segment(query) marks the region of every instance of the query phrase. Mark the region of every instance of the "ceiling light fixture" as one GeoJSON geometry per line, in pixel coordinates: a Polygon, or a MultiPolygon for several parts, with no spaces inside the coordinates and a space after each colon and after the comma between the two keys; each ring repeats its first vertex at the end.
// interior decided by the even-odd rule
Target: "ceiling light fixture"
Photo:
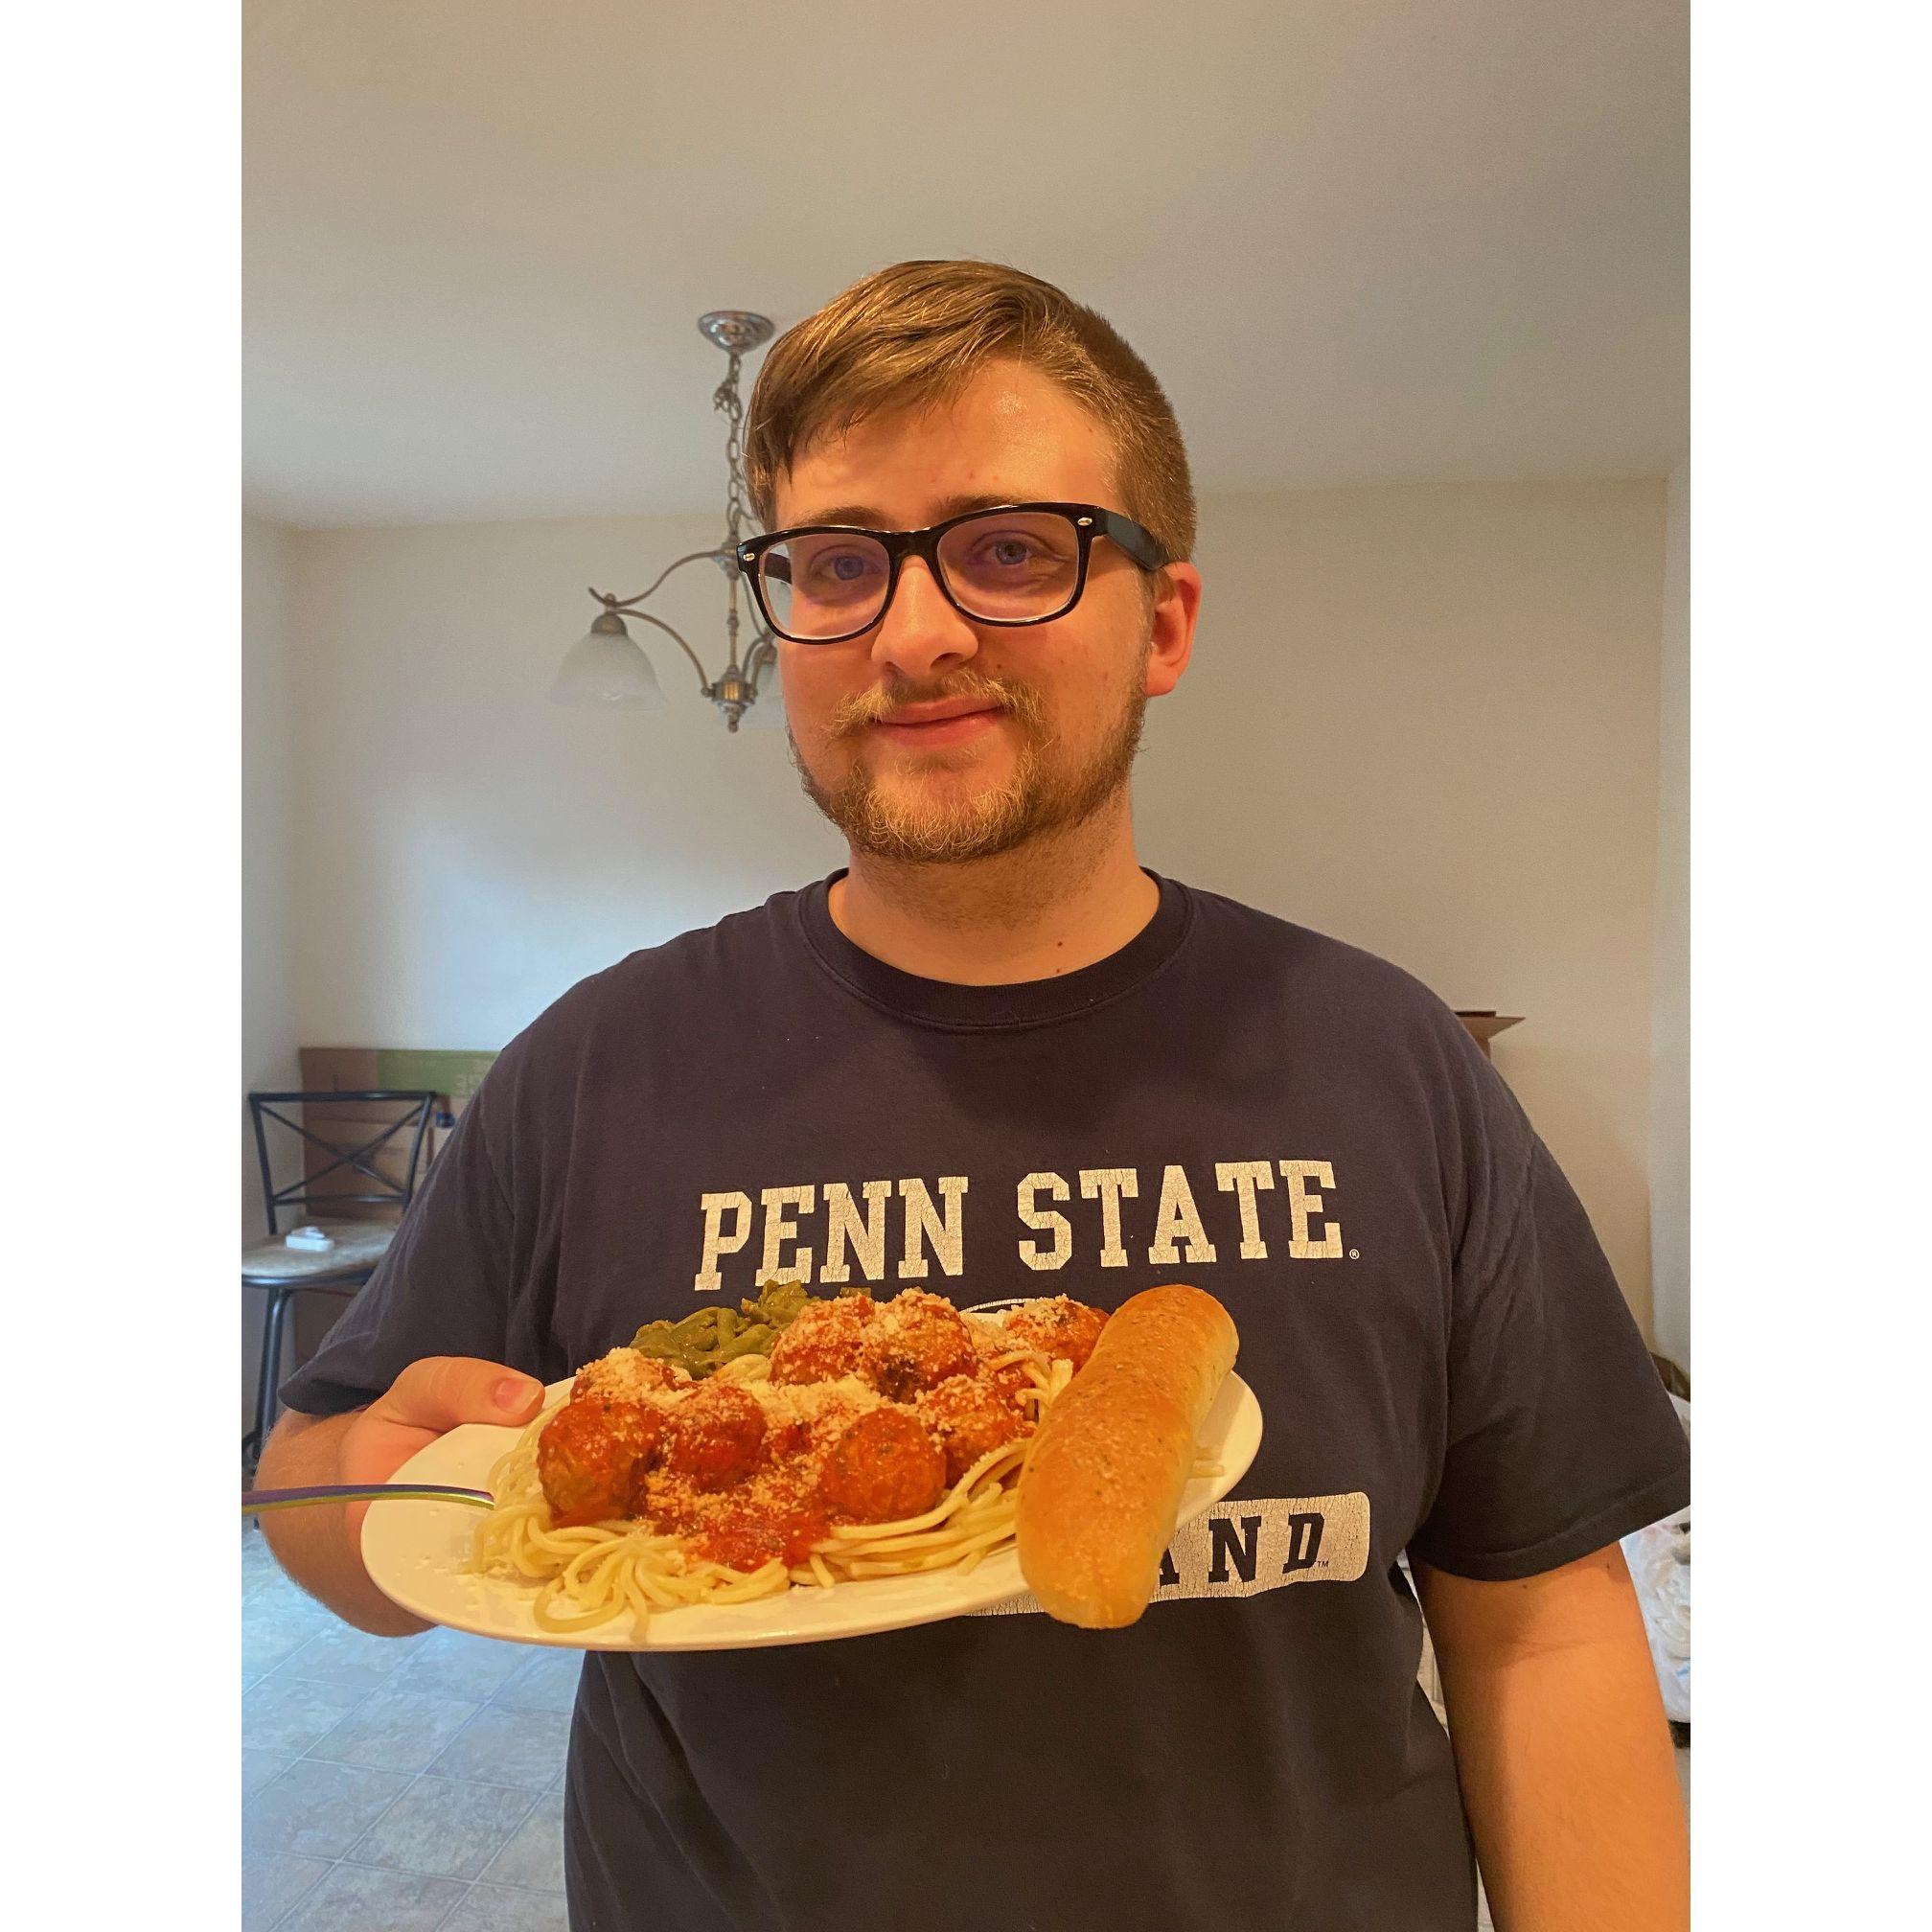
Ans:
{"type": "Polygon", "coordinates": [[[566,655],[550,692],[552,702],[566,705],[662,710],[668,703],[649,659],[626,628],[627,617],[655,627],[672,637],[694,664],[702,695],[718,705],[731,733],[748,714],[754,724],[780,726],[784,718],[774,689],[776,644],[752,609],[748,617],[753,636],[741,662],[739,649],[739,573],[735,552],[752,519],[746,499],[740,443],[744,410],[738,388],[743,356],[770,340],[774,324],[760,313],[729,310],[705,313],[697,323],[702,334],[729,356],[728,373],[713,395],[713,406],[727,419],[726,454],[728,474],[725,539],[720,547],[689,554],[671,563],[646,590],[625,600],[591,587],[588,593],[604,607],[588,631],[566,655]],[[672,574],[686,564],[705,561],[718,564],[727,582],[727,665],[716,679],[708,678],[696,651],[668,622],[640,609],[672,574]]]}

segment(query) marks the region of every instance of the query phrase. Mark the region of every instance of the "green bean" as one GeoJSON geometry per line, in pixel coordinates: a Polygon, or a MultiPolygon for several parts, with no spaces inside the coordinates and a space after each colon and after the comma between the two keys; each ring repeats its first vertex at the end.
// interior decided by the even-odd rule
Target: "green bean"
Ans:
{"type": "Polygon", "coordinates": [[[802,1282],[772,1280],[762,1284],[757,1299],[742,1300],[739,1310],[718,1303],[697,1310],[676,1322],[661,1320],[641,1326],[630,1346],[641,1353],[680,1366],[698,1380],[712,1374],[725,1363],[748,1354],[765,1353],[811,1299],[802,1282]]]}

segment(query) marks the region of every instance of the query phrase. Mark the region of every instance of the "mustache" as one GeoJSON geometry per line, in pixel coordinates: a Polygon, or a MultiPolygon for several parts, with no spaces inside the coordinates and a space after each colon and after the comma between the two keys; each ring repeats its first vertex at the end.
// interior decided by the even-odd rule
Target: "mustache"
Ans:
{"type": "Polygon", "coordinates": [[[874,687],[842,702],[834,712],[830,724],[830,735],[836,739],[856,735],[906,706],[967,700],[996,705],[1012,713],[1022,724],[1037,728],[1044,721],[1044,705],[1030,686],[964,670],[948,678],[927,682],[905,681],[874,687]]]}

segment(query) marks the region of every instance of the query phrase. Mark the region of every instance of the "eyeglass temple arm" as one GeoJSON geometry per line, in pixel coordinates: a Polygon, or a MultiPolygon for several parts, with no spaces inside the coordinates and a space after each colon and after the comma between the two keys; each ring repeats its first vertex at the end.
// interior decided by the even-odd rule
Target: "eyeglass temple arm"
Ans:
{"type": "MultiPolygon", "coordinates": [[[[755,693],[764,695],[764,672],[775,668],[777,657],[776,644],[770,632],[761,627],[758,636],[747,657],[745,670],[755,693]]],[[[787,583],[792,581],[789,560],[768,551],[761,566],[739,562],[738,567],[748,580],[760,566],[769,577],[787,583]]]]}
{"type": "Polygon", "coordinates": [[[765,688],[765,673],[775,668],[777,657],[776,643],[770,632],[761,631],[746,659],[745,674],[750,682],[755,693],[763,695],[765,688]]]}
{"type": "Polygon", "coordinates": [[[1170,561],[1160,544],[1137,523],[1112,511],[1102,511],[1099,519],[1099,534],[1103,534],[1133,561],[1150,571],[1162,568],[1170,561]]]}

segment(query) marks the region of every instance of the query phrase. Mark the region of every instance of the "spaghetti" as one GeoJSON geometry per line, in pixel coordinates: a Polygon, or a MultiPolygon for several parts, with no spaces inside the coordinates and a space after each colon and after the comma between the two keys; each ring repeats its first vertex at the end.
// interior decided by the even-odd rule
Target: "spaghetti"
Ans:
{"type": "Polygon", "coordinates": [[[629,1613],[640,1625],[663,1610],[770,1598],[787,1590],[947,1570],[963,1575],[1015,1541],[1017,1489],[1041,1416],[1070,1382],[1102,1320],[1070,1324],[1064,1297],[995,1317],[962,1317],[940,1298],[910,1290],[887,1303],[814,1302],[822,1314],[783,1334],[769,1353],[735,1355],[703,1382],[620,1349],[580,1373],[570,1400],[545,1409],[489,1474],[494,1507],[476,1529],[472,1569],[536,1586],[531,1618],[546,1633],[580,1634],[629,1613]],[[575,1493],[556,1467],[564,1431],[544,1445],[545,1434],[565,1411],[601,1403],[623,1413],[614,1424],[586,1416],[585,1427],[632,1431],[629,1506],[592,1521],[564,1521],[558,1498],[575,1493]],[[840,1459],[862,1433],[887,1438],[862,1469],[872,1498],[891,1499],[900,1471],[889,1452],[895,1429],[907,1438],[913,1460],[946,1464],[944,1490],[931,1506],[865,1521],[825,1500],[846,1496],[840,1459]],[[731,1451],[746,1427],[757,1448],[729,1481],[718,1481],[709,1450],[731,1451]],[[680,1460],[681,1437],[702,1415],[713,1425],[680,1460]],[[956,1328],[966,1353],[950,1356],[956,1328]],[[849,1340],[849,1362],[830,1343],[849,1340]]]}

